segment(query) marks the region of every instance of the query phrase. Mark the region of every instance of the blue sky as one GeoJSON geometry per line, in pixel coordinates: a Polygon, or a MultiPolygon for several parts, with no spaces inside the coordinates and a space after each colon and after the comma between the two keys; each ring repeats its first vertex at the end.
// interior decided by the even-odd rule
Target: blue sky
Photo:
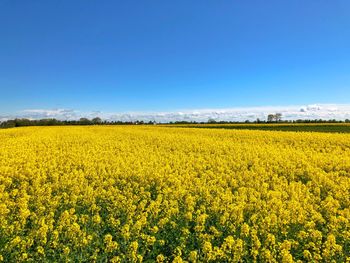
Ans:
{"type": "Polygon", "coordinates": [[[132,111],[170,111],[184,109],[231,108],[238,107],[296,105],[306,105],[315,103],[350,104],[350,0],[335,0],[235,1],[94,1],[90,0],[58,1],[34,1],[0,0],[0,114],[10,114],[30,109],[72,109],[82,111],[127,112],[132,111]]]}

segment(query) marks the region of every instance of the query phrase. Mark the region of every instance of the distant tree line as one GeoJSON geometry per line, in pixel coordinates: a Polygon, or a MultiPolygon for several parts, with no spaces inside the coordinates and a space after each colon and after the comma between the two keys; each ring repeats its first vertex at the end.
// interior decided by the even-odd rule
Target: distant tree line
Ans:
{"type": "MultiPolygon", "coordinates": [[[[53,118],[36,120],[32,120],[24,118],[19,118],[0,122],[0,128],[9,128],[31,126],[53,126],[76,125],[151,125],[158,124],[154,121],[148,121],[148,122],[136,120],[137,121],[113,121],[103,120],[98,117],[91,119],[85,118],[81,118],[78,120],[58,120],[53,118]]],[[[161,124],[239,124],[246,123],[244,124],[284,123],[346,123],[350,123],[349,119],[344,120],[344,121],[332,119],[330,120],[317,119],[311,120],[304,120],[300,119],[296,120],[282,120],[282,114],[274,114],[268,115],[267,120],[263,120],[257,119],[253,121],[248,120],[244,121],[218,121],[211,119],[205,122],[189,121],[178,121],[163,123],[161,124]]]]}
{"type": "Polygon", "coordinates": [[[142,121],[111,121],[103,120],[98,117],[91,119],[85,118],[81,118],[78,120],[58,120],[53,118],[36,120],[32,120],[24,118],[18,118],[11,120],[7,120],[0,123],[0,128],[11,128],[15,127],[36,126],[53,126],[76,125],[136,125],[140,124],[145,125],[152,125],[156,123],[153,121],[146,122],[142,121]]]}
{"type": "Polygon", "coordinates": [[[169,124],[271,124],[278,123],[282,124],[295,123],[350,123],[349,119],[344,120],[328,119],[330,120],[318,119],[309,119],[311,120],[305,119],[289,120],[271,121],[257,119],[253,121],[249,120],[241,121],[219,121],[211,120],[206,122],[186,121],[177,121],[167,123],[169,124]]]}
{"type": "Polygon", "coordinates": [[[253,121],[249,120],[241,121],[217,121],[214,119],[210,118],[207,122],[185,121],[178,121],[168,123],[170,124],[243,124],[241,123],[248,124],[260,124],[277,123],[287,123],[285,124],[292,123],[350,123],[350,119],[345,119],[344,121],[340,120],[332,119],[327,120],[321,119],[306,119],[286,120],[282,120],[282,114],[280,113],[276,113],[274,114],[270,114],[267,116],[267,120],[262,120],[258,118],[257,119],[253,121]]]}

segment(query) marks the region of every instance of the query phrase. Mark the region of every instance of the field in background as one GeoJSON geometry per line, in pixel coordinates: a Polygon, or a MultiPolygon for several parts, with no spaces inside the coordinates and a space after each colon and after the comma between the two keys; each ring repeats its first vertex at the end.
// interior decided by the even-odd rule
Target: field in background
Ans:
{"type": "Polygon", "coordinates": [[[300,124],[296,123],[291,124],[287,123],[288,124],[282,123],[284,124],[274,123],[270,123],[268,124],[174,124],[166,125],[164,126],[171,127],[199,128],[225,129],[234,129],[239,130],[243,129],[254,130],[282,131],[308,132],[317,132],[346,133],[350,132],[350,123],[304,123],[300,124]]]}
{"type": "Polygon", "coordinates": [[[168,128],[159,126],[32,127],[0,130],[0,259],[6,262],[32,261],[77,262],[81,261],[116,262],[218,262],[333,262],[344,262],[350,259],[350,134],[316,133],[289,133],[276,131],[168,128]]]}

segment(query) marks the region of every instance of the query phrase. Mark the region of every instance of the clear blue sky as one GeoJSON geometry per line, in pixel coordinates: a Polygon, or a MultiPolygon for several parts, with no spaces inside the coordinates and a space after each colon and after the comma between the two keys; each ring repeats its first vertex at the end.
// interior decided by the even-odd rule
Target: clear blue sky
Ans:
{"type": "Polygon", "coordinates": [[[28,109],[70,108],[85,111],[97,110],[121,112],[126,111],[153,111],[183,109],[220,108],[273,105],[294,105],[314,103],[350,103],[350,1],[329,0],[223,1],[92,1],[88,0],[56,1],[37,0],[33,1],[0,0],[0,113],[7,113],[28,109]]]}

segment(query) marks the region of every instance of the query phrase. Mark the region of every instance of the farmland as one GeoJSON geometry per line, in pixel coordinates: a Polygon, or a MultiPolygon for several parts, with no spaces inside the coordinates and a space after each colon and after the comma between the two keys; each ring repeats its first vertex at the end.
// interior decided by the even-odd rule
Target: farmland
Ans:
{"type": "Polygon", "coordinates": [[[157,126],[135,126],[33,127],[0,130],[0,260],[7,262],[82,262],[315,262],[344,262],[350,259],[350,133],[290,132],[254,130],[177,128],[157,126]]]}

